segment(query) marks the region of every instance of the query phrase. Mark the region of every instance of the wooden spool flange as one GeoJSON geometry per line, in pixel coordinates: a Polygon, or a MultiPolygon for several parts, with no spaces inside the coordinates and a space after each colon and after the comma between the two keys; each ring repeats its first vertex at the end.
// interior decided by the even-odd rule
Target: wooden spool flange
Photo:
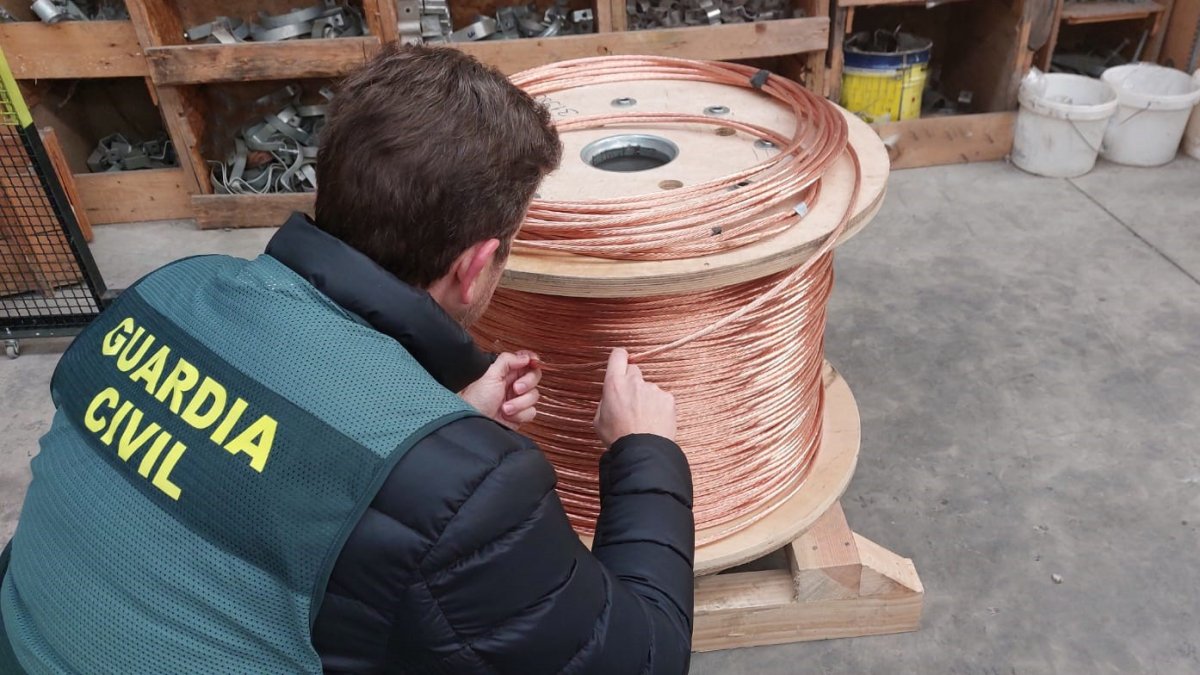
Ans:
{"type": "MultiPolygon", "coordinates": [[[[694,292],[756,279],[803,264],[835,228],[849,204],[854,176],[852,159],[843,154],[824,175],[820,199],[798,225],[773,238],[724,253],[688,259],[653,261],[616,260],[514,249],[501,282],[505,288],[532,293],[576,297],[630,297],[694,292]]],[[[755,143],[754,137],[704,125],[597,128],[563,134],[564,156],[562,166],[540,187],[540,197],[549,200],[590,200],[659,193],[669,184],[692,185],[718,179],[762,162],[774,150],[755,143]],[[583,148],[594,141],[622,134],[648,134],[667,139],[679,148],[678,157],[663,166],[638,172],[610,172],[591,166],[582,157],[583,148]]],[[[860,436],[858,409],[847,383],[827,364],[824,373],[826,392],[822,440],[802,488],[757,521],[730,536],[696,547],[695,574],[709,575],[756,559],[789,544],[835,505],[851,479],[857,460],[860,436]]],[[[790,137],[796,123],[790,109],[753,90],[699,82],[645,81],[583,86],[541,98],[558,117],[609,113],[618,99],[635,99],[638,112],[701,113],[710,106],[729,108],[722,117],[774,129],[790,137]]],[[[850,222],[838,243],[855,234],[879,211],[890,167],[887,152],[874,130],[853,115],[841,109],[849,125],[849,138],[861,161],[862,181],[850,222]]],[[[699,530],[696,538],[703,540],[708,532],[699,530]]]]}
{"type": "MultiPolygon", "coordinates": [[[[806,478],[799,490],[760,520],[729,536],[707,544],[698,545],[695,550],[694,571],[696,576],[708,575],[752,561],[779,549],[795,540],[837,503],[850,482],[857,463],[861,437],[859,410],[849,386],[836,370],[826,362],[823,375],[826,396],[822,440],[806,478]]],[[[702,529],[697,531],[697,540],[704,539],[709,531],[702,529]]],[[[582,536],[584,542],[590,549],[593,538],[582,536]]]]}
{"type": "MultiPolygon", "coordinates": [[[[727,286],[802,265],[833,230],[847,207],[853,182],[853,162],[844,154],[824,175],[819,203],[793,228],[773,238],[727,252],[697,258],[651,261],[612,260],[558,253],[532,252],[515,249],[507,264],[502,286],[518,291],[574,297],[628,297],[682,293],[727,286]]],[[[660,185],[672,180],[687,186],[714,180],[760,163],[773,151],[756,146],[755,138],[742,133],[720,135],[709,125],[649,127],[619,127],[563,133],[564,154],[561,168],[546,179],[538,194],[548,200],[584,200],[661,193],[660,185]],[[680,149],[676,159],[659,168],[627,173],[600,170],[586,163],[580,155],[586,145],[601,138],[625,134],[648,134],[668,139],[680,149]]],[[[617,98],[635,99],[638,112],[702,112],[707,106],[722,105],[731,111],[723,117],[778,130],[791,136],[795,122],[790,110],[754,90],[698,82],[646,81],[586,86],[559,92],[543,100],[561,117],[610,113],[617,98]]],[[[882,204],[890,167],[886,149],[876,133],[856,116],[839,108],[848,121],[850,143],[859,155],[863,179],[853,215],[841,242],[854,235],[875,215],[882,204]]]]}

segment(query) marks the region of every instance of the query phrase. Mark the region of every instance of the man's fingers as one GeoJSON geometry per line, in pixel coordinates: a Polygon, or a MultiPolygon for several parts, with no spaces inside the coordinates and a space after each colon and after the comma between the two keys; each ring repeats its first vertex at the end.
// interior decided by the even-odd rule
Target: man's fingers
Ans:
{"type": "Polygon", "coordinates": [[[505,382],[507,385],[511,385],[520,374],[521,370],[529,364],[531,357],[527,354],[515,354],[506,352],[498,355],[488,372],[494,377],[505,382]]]}
{"type": "Polygon", "coordinates": [[[527,393],[507,401],[503,404],[501,409],[504,415],[511,416],[534,406],[540,398],[540,392],[536,388],[527,393]]]}
{"type": "Polygon", "coordinates": [[[513,383],[512,388],[515,393],[519,395],[536,388],[542,376],[542,370],[532,365],[513,383]]]}
{"type": "Polygon", "coordinates": [[[536,416],[536,408],[530,407],[521,411],[514,416],[504,418],[504,424],[515,431],[521,425],[531,422],[536,416]]]}
{"type": "Polygon", "coordinates": [[[640,368],[636,365],[629,365],[627,371],[627,376],[636,381],[641,380],[642,378],[642,374],[640,368]]]}
{"type": "Polygon", "coordinates": [[[528,352],[520,353],[510,353],[506,352],[500,354],[493,365],[501,368],[505,374],[513,370],[518,370],[527,366],[532,358],[532,354],[528,352]]]}
{"type": "Polygon", "coordinates": [[[624,376],[627,370],[628,364],[628,352],[623,348],[618,347],[613,349],[610,355],[606,372],[606,382],[611,378],[624,376]]]}

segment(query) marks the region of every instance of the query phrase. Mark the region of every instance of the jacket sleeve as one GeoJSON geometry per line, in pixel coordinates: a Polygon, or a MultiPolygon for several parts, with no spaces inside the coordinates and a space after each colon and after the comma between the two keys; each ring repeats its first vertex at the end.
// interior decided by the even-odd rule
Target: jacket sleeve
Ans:
{"type": "MultiPolygon", "coordinates": [[[[375,552],[352,535],[332,577],[325,604],[369,604],[379,609],[359,615],[391,624],[386,645],[375,645],[393,672],[494,673],[532,675],[540,673],[685,674],[689,663],[693,593],[691,487],[686,460],[676,444],[656,436],[631,436],[620,440],[602,460],[602,509],[592,555],[571,528],[555,491],[554,470],[533,443],[488,420],[474,418],[451,423],[414,447],[389,478],[372,509],[404,527],[393,535],[406,538],[414,559],[375,544],[375,552]]],[[[339,660],[335,654],[347,641],[363,639],[342,623],[332,630],[320,620],[313,639],[329,670],[363,670],[370,660],[339,660]]]]}

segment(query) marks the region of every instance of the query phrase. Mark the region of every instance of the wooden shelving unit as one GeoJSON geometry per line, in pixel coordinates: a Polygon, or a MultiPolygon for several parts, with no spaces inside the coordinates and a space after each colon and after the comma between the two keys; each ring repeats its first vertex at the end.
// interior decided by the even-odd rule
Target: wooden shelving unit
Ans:
{"type": "Polygon", "coordinates": [[[1073,1],[1064,3],[1060,19],[1065,23],[1073,25],[1128,20],[1143,19],[1165,11],[1165,6],[1151,0],[1141,0],[1137,2],[1126,2],[1118,0],[1097,2],[1081,2],[1073,1]]]}
{"type": "Polygon", "coordinates": [[[828,19],[798,18],[766,22],[622,32],[525,40],[466,43],[455,46],[485,62],[492,64],[509,74],[533,67],[562,60],[612,54],[652,54],[694,59],[733,60],[781,56],[804,52],[825,51],[828,30],[828,19]]]}
{"type": "Polygon", "coordinates": [[[1175,0],[1138,0],[1131,2],[1116,0],[1083,1],[1075,0],[1056,0],[1055,16],[1049,39],[1037,52],[1035,63],[1041,70],[1049,70],[1054,55],[1064,41],[1069,43],[1080,36],[1102,36],[1115,43],[1123,37],[1126,46],[1123,52],[1126,57],[1148,62],[1157,62],[1162,49],[1165,32],[1164,18],[1171,13],[1175,0]]]}
{"type": "Polygon", "coordinates": [[[15,77],[19,80],[82,78],[144,77],[150,72],[138,41],[131,21],[71,22],[49,25],[36,21],[0,23],[0,43],[15,77]]]}
{"type": "MultiPolygon", "coordinates": [[[[18,79],[28,84],[32,99],[46,79],[143,78],[180,156],[179,169],[98,174],[78,173],[76,177],[82,200],[94,223],[195,217],[200,227],[249,227],[277,225],[291,210],[312,210],[313,194],[253,195],[213,195],[207,159],[224,156],[227,131],[247,121],[231,118],[232,110],[273,87],[296,81],[332,81],[366,62],[383,44],[399,40],[394,0],[351,0],[362,10],[370,35],[363,37],[229,45],[187,44],[184,29],[225,15],[250,20],[257,12],[278,13],[303,5],[295,0],[127,0],[131,21],[75,22],[49,26],[34,20],[24,0],[0,0],[0,4],[24,21],[0,25],[0,43],[18,79]]],[[[509,73],[565,59],[612,54],[655,54],[687,58],[737,60],[770,60],[770,66],[821,91],[824,87],[825,53],[829,43],[829,0],[795,0],[801,17],[770,22],[642,31],[627,31],[625,0],[574,0],[573,7],[591,7],[596,15],[596,34],[451,45],[509,73]]],[[[494,0],[451,0],[451,11],[460,25],[478,13],[491,14],[505,3],[494,0]]]]}
{"type": "Polygon", "coordinates": [[[77,98],[89,89],[111,85],[122,91],[134,90],[131,79],[142,80],[149,107],[157,104],[157,91],[149,78],[150,70],[132,21],[67,22],[54,25],[43,24],[30,14],[28,1],[2,0],[0,5],[23,21],[0,24],[0,44],[17,79],[22,82],[38,125],[54,127],[63,145],[82,203],[82,208],[93,224],[189,217],[188,189],[183,168],[113,173],[88,173],[84,161],[96,139],[96,132],[81,129],[87,120],[71,108],[88,103],[77,98]],[[68,97],[56,95],[62,89],[85,91],[68,97]]]}
{"type": "Polygon", "coordinates": [[[209,44],[147,48],[146,53],[153,79],[159,86],[278,79],[293,79],[341,76],[361,65],[378,50],[381,41],[373,36],[324,40],[308,40],[261,44],[213,45],[209,44]]]}
{"type": "Polygon", "coordinates": [[[827,96],[838,101],[844,60],[842,49],[846,37],[857,31],[901,25],[903,30],[934,40],[932,67],[940,70],[942,82],[953,94],[969,90],[972,103],[969,114],[943,115],[879,124],[877,130],[889,149],[894,169],[1002,159],[1011,151],[1017,91],[1021,79],[1031,66],[1034,52],[1027,47],[1034,20],[1032,3],[1025,0],[954,0],[933,6],[912,0],[838,0],[834,8],[829,61],[827,96]]]}

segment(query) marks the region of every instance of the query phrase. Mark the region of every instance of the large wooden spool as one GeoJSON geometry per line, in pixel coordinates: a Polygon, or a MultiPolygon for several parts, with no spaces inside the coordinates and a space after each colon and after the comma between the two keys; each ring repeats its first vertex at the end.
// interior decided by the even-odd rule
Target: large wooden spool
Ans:
{"type": "MultiPolygon", "coordinates": [[[[823,177],[820,199],[798,225],[777,236],[743,248],[704,257],[661,261],[631,261],[513,250],[501,285],[524,292],[573,297],[629,297],[694,292],[756,279],[803,264],[837,226],[849,203],[854,179],[853,161],[844,154],[823,177]]],[[[703,125],[601,128],[563,134],[564,156],[562,165],[541,187],[540,196],[549,200],[587,200],[660,193],[665,189],[715,180],[760,163],[772,150],[745,133],[703,125]],[[645,134],[665,138],[678,148],[677,157],[663,166],[636,172],[607,171],[591,166],[582,156],[589,143],[615,135],[645,134]]],[[[771,513],[735,534],[696,548],[695,574],[709,574],[751,561],[793,542],[836,503],[848,485],[856,464],[860,437],[858,410],[847,383],[827,366],[823,438],[803,487],[782,504],[771,504],[771,513]]],[[[729,109],[718,116],[774,129],[790,137],[796,123],[791,111],[758,91],[708,83],[663,80],[589,85],[555,93],[542,99],[557,117],[612,113],[615,101],[633,99],[638,112],[702,113],[714,107],[729,109]]],[[[850,223],[838,243],[854,235],[878,212],[884,196],[889,169],[888,153],[876,133],[856,117],[842,109],[849,125],[849,138],[861,161],[862,181],[850,223]]]]}

